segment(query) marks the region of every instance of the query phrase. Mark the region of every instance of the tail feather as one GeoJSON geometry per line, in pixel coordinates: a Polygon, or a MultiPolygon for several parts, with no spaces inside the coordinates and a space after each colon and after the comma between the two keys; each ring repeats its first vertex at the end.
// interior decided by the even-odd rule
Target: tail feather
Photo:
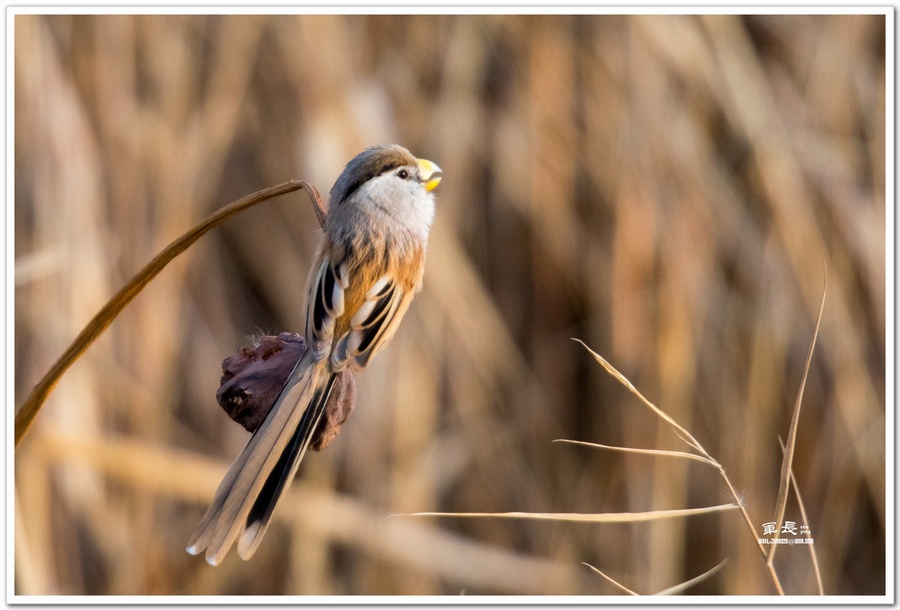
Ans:
{"type": "MultiPolygon", "coordinates": [[[[324,402],[320,399],[326,386],[330,390],[332,375],[323,372],[324,363],[314,361],[309,352],[298,363],[272,409],[230,468],[216,492],[214,500],[188,544],[188,552],[198,554],[206,548],[206,560],[215,566],[221,561],[238,536],[249,526],[260,537],[265,528],[260,520],[250,523],[248,519],[261,496],[275,492],[274,501],[280,495],[293,473],[303,455],[302,450],[296,451],[296,457],[292,459],[294,440],[304,427],[309,430],[300,435],[310,437],[315,426],[303,426],[304,421],[317,422],[324,402]],[[277,482],[271,485],[267,483],[274,475],[277,482]],[[284,467],[290,465],[288,472],[284,467]]],[[[264,513],[266,524],[271,514],[271,506],[264,513]]],[[[301,441],[302,449],[308,444],[308,438],[301,441]]],[[[249,551],[255,550],[258,541],[249,551]]]]}
{"type": "Polygon", "coordinates": [[[267,529],[275,506],[289,483],[293,478],[320,421],[333,386],[336,376],[333,374],[328,376],[324,384],[320,384],[288,446],[281,455],[279,461],[268,476],[248,515],[245,528],[238,541],[238,553],[241,558],[248,559],[253,555],[267,529]]]}
{"type": "MultiPolygon", "coordinates": [[[[281,398],[286,396],[288,392],[303,382],[302,375],[298,374],[295,379],[294,373],[299,373],[299,363],[285,384],[284,389],[267,417],[249,440],[242,451],[233,462],[217,489],[212,503],[204,515],[188,543],[187,551],[196,555],[211,545],[213,535],[219,530],[220,519],[225,503],[233,498],[237,479],[252,456],[255,460],[260,459],[256,449],[273,422],[274,416],[284,402],[281,398]]],[[[282,416],[290,413],[289,409],[281,409],[282,416]]]]}
{"type": "Polygon", "coordinates": [[[228,493],[234,484],[236,478],[246,462],[250,453],[248,443],[232,464],[217,489],[213,501],[198,525],[188,543],[187,551],[195,556],[208,547],[214,530],[210,525],[216,517],[220,514],[222,506],[228,497],[228,493]]]}

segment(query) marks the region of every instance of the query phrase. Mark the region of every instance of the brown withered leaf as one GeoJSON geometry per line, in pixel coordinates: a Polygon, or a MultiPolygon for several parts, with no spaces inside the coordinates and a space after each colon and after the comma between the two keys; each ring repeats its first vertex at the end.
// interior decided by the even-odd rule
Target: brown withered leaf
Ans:
{"type": "MultiPolygon", "coordinates": [[[[298,334],[285,332],[275,336],[263,336],[257,339],[252,347],[242,347],[233,355],[225,359],[222,364],[223,371],[216,397],[219,404],[232,419],[251,432],[255,431],[263,421],[275,402],[294,366],[306,350],[305,340],[298,334]]],[[[322,418],[310,442],[309,448],[316,451],[324,449],[339,432],[342,425],[353,410],[356,395],[355,380],[351,371],[343,371],[337,377],[322,418]]]]}

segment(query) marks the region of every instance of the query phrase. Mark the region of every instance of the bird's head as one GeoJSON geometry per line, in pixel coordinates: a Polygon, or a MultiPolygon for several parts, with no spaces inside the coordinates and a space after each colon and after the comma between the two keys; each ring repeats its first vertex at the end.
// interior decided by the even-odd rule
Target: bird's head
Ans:
{"type": "Polygon", "coordinates": [[[441,179],[441,169],[434,163],[425,159],[418,159],[404,147],[396,144],[372,146],[363,151],[347,163],[330,192],[331,203],[339,205],[350,198],[360,189],[376,180],[381,181],[385,190],[402,190],[413,192],[417,188],[429,193],[437,187],[441,179]]]}

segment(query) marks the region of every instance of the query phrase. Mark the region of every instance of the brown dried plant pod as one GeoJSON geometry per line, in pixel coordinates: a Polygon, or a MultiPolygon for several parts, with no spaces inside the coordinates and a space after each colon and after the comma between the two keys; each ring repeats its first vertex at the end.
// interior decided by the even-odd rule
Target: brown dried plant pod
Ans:
{"type": "MultiPolygon", "coordinates": [[[[240,347],[234,355],[225,359],[222,364],[223,372],[216,398],[219,404],[233,420],[250,432],[254,432],[264,420],[277,399],[295,364],[299,361],[306,349],[304,338],[296,333],[283,332],[276,336],[263,336],[256,339],[251,347],[240,347]]],[[[348,370],[338,375],[319,425],[310,442],[309,448],[316,451],[323,450],[338,433],[354,407],[356,392],[355,382],[352,372],[348,370]]]]}

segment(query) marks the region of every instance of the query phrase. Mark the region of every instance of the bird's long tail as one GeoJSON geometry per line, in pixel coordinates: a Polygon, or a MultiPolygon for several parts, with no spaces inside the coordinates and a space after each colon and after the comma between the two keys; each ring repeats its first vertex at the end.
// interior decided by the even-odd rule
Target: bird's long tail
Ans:
{"type": "Polygon", "coordinates": [[[308,350],[295,367],[270,412],[232,464],[217,490],[213,501],[188,543],[187,551],[196,555],[206,549],[206,560],[213,565],[218,565],[239,536],[238,553],[245,560],[252,556],[269,524],[275,504],[295,473],[321,418],[336,376],[329,371],[325,362],[315,360],[308,350]]]}

